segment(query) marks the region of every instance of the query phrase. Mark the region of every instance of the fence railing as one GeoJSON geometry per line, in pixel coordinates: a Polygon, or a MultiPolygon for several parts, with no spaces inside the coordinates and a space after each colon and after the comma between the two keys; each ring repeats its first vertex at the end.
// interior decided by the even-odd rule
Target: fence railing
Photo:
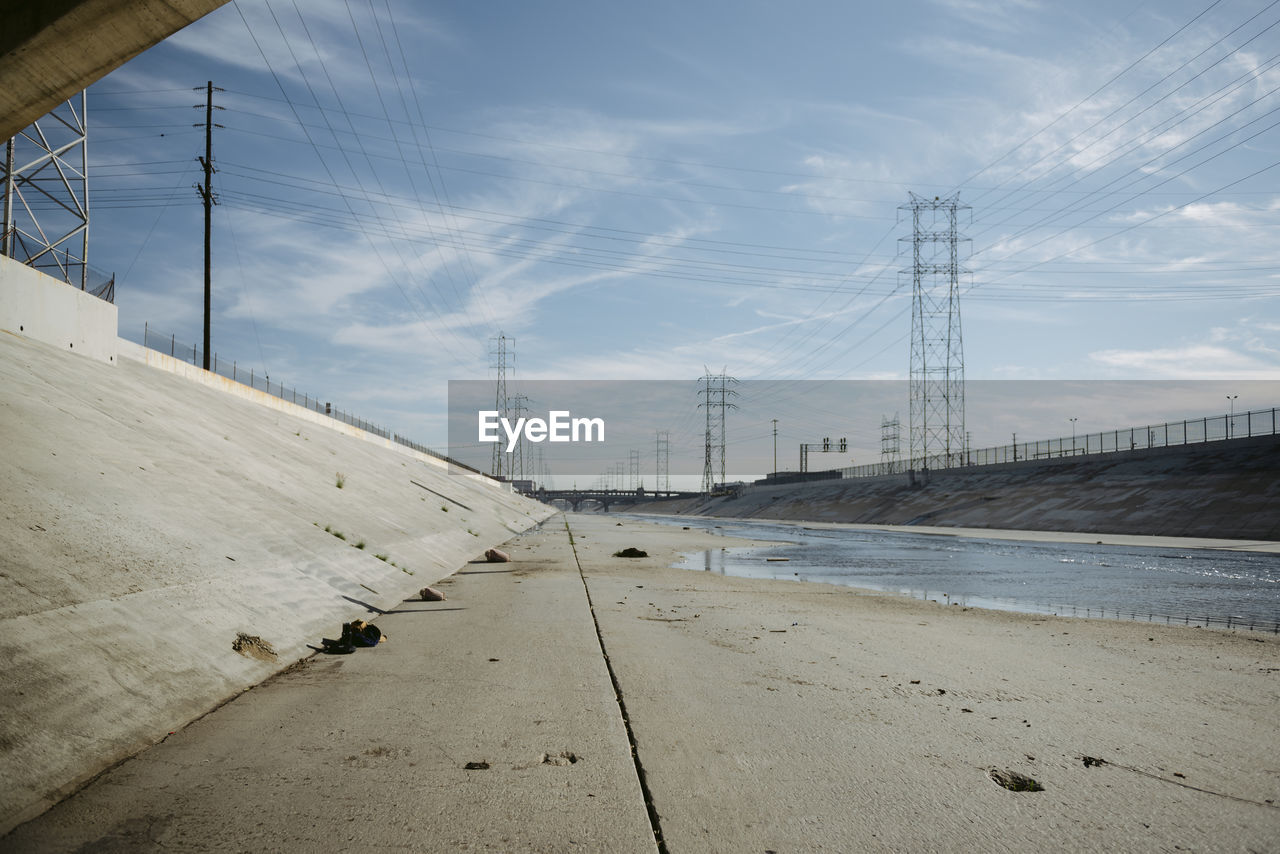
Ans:
{"type": "MultiPolygon", "coordinates": [[[[299,391],[272,380],[268,375],[254,369],[240,366],[236,360],[220,359],[216,352],[211,354],[209,370],[225,378],[290,402],[377,436],[388,439],[416,451],[439,459],[464,470],[480,473],[472,467],[426,446],[408,439],[386,428],[334,407],[330,401],[324,401],[308,393],[299,391]]],[[[163,335],[151,329],[144,323],[143,346],[199,367],[203,367],[203,355],[197,346],[178,341],[173,334],[163,335]]]]}
{"type": "Polygon", "coordinates": [[[15,227],[5,231],[0,223],[0,255],[4,254],[7,236],[12,235],[13,241],[11,248],[13,259],[88,293],[106,302],[114,304],[115,288],[115,274],[105,272],[74,257],[66,250],[59,252],[56,248],[42,253],[33,259],[29,248],[23,244],[20,231],[15,227]]]}
{"type": "Polygon", "coordinates": [[[1025,461],[1188,445],[1239,438],[1280,434],[1280,410],[1272,408],[1107,431],[970,450],[949,454],[937,454],[906,460],[893,460],[838,469],[845,478],[871,477],[915,471],[1004,464],[1025,461]]]}
{"type": "Polygon", "coordinates": [[[1154,623],[1164,625],[1255,631],[1280,634],[1280,621],[1247,615],[1198,614],[1192,613],[1170,614],[1148,609],[1023,602],[1019,600],[959,596],[925,591],[913,591],[912,596],[948,605],[955,604],[981,608],[995,608],[1019,612],[1091,619],[1110,619],[1154,623]]]}

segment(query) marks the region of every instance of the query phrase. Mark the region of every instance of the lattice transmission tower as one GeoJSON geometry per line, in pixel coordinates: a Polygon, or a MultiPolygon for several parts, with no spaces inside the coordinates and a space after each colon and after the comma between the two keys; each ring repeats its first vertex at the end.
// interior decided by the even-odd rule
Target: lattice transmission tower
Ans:
{"type": "Polygon", "coordinates": [[[3,188],[3,222],[0,226],[0,253],[82,289],[89,287],[88,272],[89,191],[87,149],[87,104],[85,92],[81,92],[6,141],[1,181],[3,188]]]}
{"type": "Polygon", "coordinates": [[[711,494],[716,483],[726,482],[726,412],[737,407],[729,400],[737,395],[737,391],[730,386],[737,384],[738,380],[725,374],[712,375],[708,372],[701,380],[703,386],[698,393],[705,399],[698,406],[706,410],[705,454],[702,488],[705,493],[711,494]],[[714,464],[718,457],[720,480],[716,481],[714,464]]]}
{"type": "Polygon", "coordinates": [[[959,261],[959,243],[965,238],[958,233],[958,212],[970,208],[959,203],[959,194],[929,199],[910,192],[910,202],[899,207],[911,214],[913,230],[909,238],[912,248],[912,265],[900,272],[911,275],[913,291],[910,372],[910,452],[913,465],[927,470],[932,464],[942,468],[962,464],[965,432],[964,368],[959,291],[961,274],[966,274],[959,261]]]}
{"type": "MultiPolygon", "coordinates": [[[[532,467],[532,457],[530,457],[526,466],[526,451],[523,431],[516,438],[515,446],[508,456],[508,477],[512,480],[528,480],[528,472],[532,467]]],[[[512,424],[516,424],[529,413],[529,398],[523,394],[515,394],[508,397],[508,406],[511,412],[510,420],[512,424]]]]}
{"type": "MultiPolygon", "coordinates": [[[[500,418],[508,417],[508,398],[506,380],[506,375],[509,357],[514,370],[514,352],[509,351],[509,345],[514,345],[514,339],[509,339],[500,331],[499,336],[490,339],[490,368],[496,370],[495,408],[500,418]]],[[[499,435],[499,441],[494,443],[491,468],[491,474],[496,478],[501,479],[505,476],[510,477],[503,439],[499,435]]]]}
{"type": "Polygon", "coordinates": [[[886,416],[882,416],[881,423],[881,457],[882,463],[887,465],[891,470],[900,458],[901,454],[900,436],[901,428],[899,415],[896,411],[891,419],[886,416]]]}

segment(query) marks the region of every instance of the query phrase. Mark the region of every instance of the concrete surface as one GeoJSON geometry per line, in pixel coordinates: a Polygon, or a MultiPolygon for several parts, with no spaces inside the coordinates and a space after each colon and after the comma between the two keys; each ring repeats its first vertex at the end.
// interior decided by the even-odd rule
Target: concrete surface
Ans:
{"type": "Polygon", "coordinates": [[[70,97],[136,55],[227,2],[224,0],[5,0],[0,5],[0,18],[5,24],[0,30],[0,141],[8,139],[70,97]]]}
{"type": "Polygon", "coordinates": [[[654,823],[670,852],[1051,850],[1056,851],[1268,851],[1280,837],[1280,732],[1273,713],[1280,696],[1280,640],[1269,636],[982,611],[827,585],[738,578],[668,568],[677,554],[744,542],[607,516],[569,516],[572,542],[560,516],[511,541],[512,564],[472,564],[444,583],[445,603],[401,602],[375,618],[391,640],[348,657],[319,656],[250,691],[104,776],[0,843],[20,851],[487,851],[654,851],[654,823]],[[992,781],[992,769],[1025,773],[1044,786],[1041,792],[1010,792],[992,781]],[[627,545],[647,550],[647,559],[612,557],[627,545]],[[637,773],[653,799],[652,824],[637,773]]]}
{"type": "Polygon", "coordinates": [[[117,309],[114,305],[8,257],[0,256],[0,330],[36,340],[79,355],[114,364],[117,356],[117,309]]]}
{"type": "Polygon", "coordinates": [[[747,487],[740,496],[650,502],[617,509],[621,512],[687,514],[743,518],[945,528],[979,528],[1270,541],[1280,540],[1280,434],[1150,450],[930,472],[926,483],[919,475],[913,484],[907,475],[821,481],[803,484],[747,487]]]}
{"type": "Polygon", "coordinates": [[[0,842],[9,850],[31,852],[88,850],[275,851],[565,851],[652,852],[656,850],[618,707],[564,527],[559,517],[508,544],[513,564],[471,564],[439,585],[449,598],[443,602],[404,601],[370,617],[390,640],[347,656],[319,655],[252,690],[112,771],[76,796],[0,842]]]}
{"type": "Polygon", "coordinates": [[[391,443],[362,441],[342,425],[312,422],[126,359],[113,365],[86,359],[0,331],[0,479],[4,484],[0,514],[0,657],[4,663],[0,702],[0,832],[42,811],[97,773],[309,653],[308,645],[371,607],[387,608],[551,512],[486,480],[448,474],[440,461],[391,443]]]}

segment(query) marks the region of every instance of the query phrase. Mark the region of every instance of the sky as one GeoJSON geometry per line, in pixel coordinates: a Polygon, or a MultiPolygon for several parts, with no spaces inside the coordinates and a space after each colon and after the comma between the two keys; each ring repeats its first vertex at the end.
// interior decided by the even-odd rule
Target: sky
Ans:
{"type": "MultiPolygon", "coordinates": [[[[910,2],[408,2],[397,0],[233,0],[90,87],[91,265],[116,274],[121,335],[139,340],[144,326],[193,344],[202,338],[202,210],[198,193],[205,81],[216,85],[212,350],[430,446],[445,446],[448,380],[494,380],[493,338],[506,335],[508,391],[531,380],[688,380],[691,417],[672,429],[672,453],[703,453],[695,381],[707,372],[766,381],[907,380],[911,364],[911,199],[958,195],[964,368],[967,380],[1188,381],[1186,393],[1143,412],[1081,401],[1017,423],[969,420],[974,445],[1092,430],[1278,405],[1280,342],[1280,5],[1270,0],[1082,0],[914,0],[910,2]]],[[[777,417],[781,446],[849,432],[775,394],[730,415],[730,444],[759,440],[777,417]]],[[[862,463],[879,437],[860,425],[862,463]]]]}

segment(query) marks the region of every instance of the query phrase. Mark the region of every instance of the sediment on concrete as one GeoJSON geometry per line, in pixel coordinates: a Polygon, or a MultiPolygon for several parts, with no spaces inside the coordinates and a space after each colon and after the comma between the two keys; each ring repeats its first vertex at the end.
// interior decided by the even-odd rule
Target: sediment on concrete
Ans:
{"type": "Polygon", "coordinates": [[[624,509],[630,512],[885,525],[915,525],[1235,539],[1280,540],[1280,436],[1268,436],[1132,452],[898,475],[773,486],[749,486],[732,496],[648,502],[624,509]]]}
{"type": "Polygon", "coordinates": [[[450,474],[440,461],[391,443],[364,441],[347,429],[297,417],[286,405],[265,406],[125,358],[113,364],[81,358],[20,336],[0,332],[0,432],[6,444],[0,467],[5,486],[0,536],[0,655],[6,663],[0,701],[0,833],[46,809],[87,779],[311,652],[309,646],[340,631],[341,622],[386,610],[553,512],[484,478],[450,474]]]}

